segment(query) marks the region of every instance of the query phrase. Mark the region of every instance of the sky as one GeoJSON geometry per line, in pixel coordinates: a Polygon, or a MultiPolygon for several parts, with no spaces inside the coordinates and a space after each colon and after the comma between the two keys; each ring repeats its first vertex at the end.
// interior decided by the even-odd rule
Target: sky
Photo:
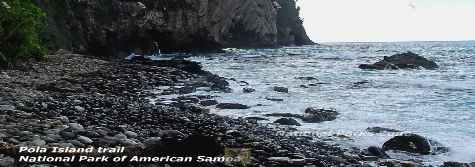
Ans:
{"type": "Polygon", "coordinates": [[[475,40],[475,0],[298,0],[298,4],[301,9],[301,16],[304,21],[304,25],[310,38],[316,42],[380,42],[403,41],[444,41],[475,40]]]}

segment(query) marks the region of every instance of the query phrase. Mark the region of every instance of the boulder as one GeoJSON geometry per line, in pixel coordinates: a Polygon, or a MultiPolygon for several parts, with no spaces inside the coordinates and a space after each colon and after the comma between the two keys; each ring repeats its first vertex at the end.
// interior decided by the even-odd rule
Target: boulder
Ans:
{"type": "Polygon", "coordinates": [[[217,105],[216,104],[216,108],[221,109],[249,109],[250,107],[246,105],[235,103],[221,103],[217,105]]]}
{"type": "Polygon", "coordinates": [[[304,122],[313,123],[318,123],[326,121],[331,121],[336,119],[339,114],[338,112],[333,110],[327,109],[321,109],[312,107],[305,109],[305,113],[302,119],[304,122]]]}
{"type": "Polygon", "coordinates": [[[402,134],[404,135],[396,136],[387,141],[383,144],[383,151],[392,150],[404,151],[406,152],[415,153],[425,155],[436,154],[448,152],[448,148],[437,142],[433,140],[428,139],[422,136],[415,134],[402,134]]]}
{"type": "Polygon", "coordinates": [[[468,163],[451,162],[450,162],[444,162],[444,164],[440,167],[472,167],[472,165],[468,163]]]}
{"type": "Polygon", "coordinates": [[[361,64],[358,68],[365,69],[373,69],[377,70],[392,69],[417,69],[423,67],[421,68],[430,69],[434,69],[438,68],[438,65],[433,61],[427,59],[414,53],[410,52],[406,52],[406,53],[397,54],[389,57],[384,57],[384,59],[380,61],[373,64],[361,64]]]}
{"type": "Polygon", "coordinates": [[[273,90],[277,92],[286,93],[290,92],[289,91],[289,89],[284,87],[276,86],[272,88],[274,89],[273,90]]]}
{"type": "Polygon", "coordinates": [[[290,125],[301,126],[301,124],[299,122],[292,118],[281,118],[273,122],[276,123],[283,125],[290,125]]]}

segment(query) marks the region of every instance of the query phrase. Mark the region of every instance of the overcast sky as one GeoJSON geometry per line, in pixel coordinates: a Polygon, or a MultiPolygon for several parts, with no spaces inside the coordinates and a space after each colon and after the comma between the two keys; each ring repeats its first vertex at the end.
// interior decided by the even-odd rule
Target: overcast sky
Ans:
{"type": "Polygon", "coordinates": [[[429,41],[475,40],[475,0],[298,0],[301,10],[301,16],[304,20],[304,24],[311,39],[317,42],[352,41],[429,41]]]}

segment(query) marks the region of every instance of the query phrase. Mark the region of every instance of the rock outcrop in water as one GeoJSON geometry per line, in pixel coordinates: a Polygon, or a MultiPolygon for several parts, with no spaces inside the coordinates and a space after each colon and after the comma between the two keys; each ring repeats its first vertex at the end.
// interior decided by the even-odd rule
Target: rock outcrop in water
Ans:
{"type": "Polygon", "coordinates": [[[428,139],[422,136],[415,134],[402,134],[404,135],[394,137],[383,144],[383,150],[387,151],[388,150],[395,150],[404,151],[412,153],[416,153],[426,155],[432,154],[436,154],[448,152],[448,148],[437,142],[433,140],[428,139]]]}
{"type": "Polygon", "coordinates": [[[416,69],[421,68],[430,69],[434,69],[438,68],[438,65],[434,62],[416,54],[411,52],[406,52],[408,53],[403,53],[394,55],[389,57],[384,57],[384,59],[380,61],[373,64],[361,64],[358,68],[365,69],[374,69],[378,70],[393,69],[416,69]]]}
{"type": "Polygon", "coordinates": [[[34,0],[48,14],[48,26],[43,38],[52,49],[63,48],[93,54],[99,56],[106,57],[111,55],[124,57],[132,51],[137,53],[151,51],[153,42],[159,42],[161,50],[178,51],[204,50],[205,51],[214,50],[224,47],[272,47],[280,45],[295,45],[312,44],[312,42],[307,36],[298,15],[298,10],[294,0],[189,0],[144,0],[140,1],[120,0],[74,0],[52,1],[34,0]]]}

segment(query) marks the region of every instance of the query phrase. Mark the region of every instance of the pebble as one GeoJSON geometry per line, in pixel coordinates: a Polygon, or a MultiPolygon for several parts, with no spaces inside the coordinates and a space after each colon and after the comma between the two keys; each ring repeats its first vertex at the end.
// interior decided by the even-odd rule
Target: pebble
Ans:
{"type": "Polygon", "coordinates": [[[86,109],[80,106],[76,106],[74,107],[76,111],[80,112],[84,112],[85,110],[86,109]]]}
{"type": "Polygon", "coordinates": [[[85,136],[79,136],[78,135],[77,140],[84,144],[89,144],[93,143],[93,140],[85,136]]]}
{"type": "Polygon", "coordinates": [[[137,138],[138,136],[138,134],[134,132],[130,131],[125,131],[124,133],[127,137],[132,138],[137,138]]]}
{"type": "Polygon", "coordinates": [[[0,105],[0,111],[12,111],[16,110],[16,107],[11,105],[0,105]]]}
{"type": "Polygon", "coordinates": [[[84,127],[80,124],[76,123],[69,123],[68,125],[69,127],[72,131],[81,132],[85,131],[84,127]]]}
{"type": "Polygon", "coordinates": [[[29,144],[33,146],[42,146],[46,145],[46,141],[40,139],[36,139],[32,141],[29,143],[29,144]]]}

